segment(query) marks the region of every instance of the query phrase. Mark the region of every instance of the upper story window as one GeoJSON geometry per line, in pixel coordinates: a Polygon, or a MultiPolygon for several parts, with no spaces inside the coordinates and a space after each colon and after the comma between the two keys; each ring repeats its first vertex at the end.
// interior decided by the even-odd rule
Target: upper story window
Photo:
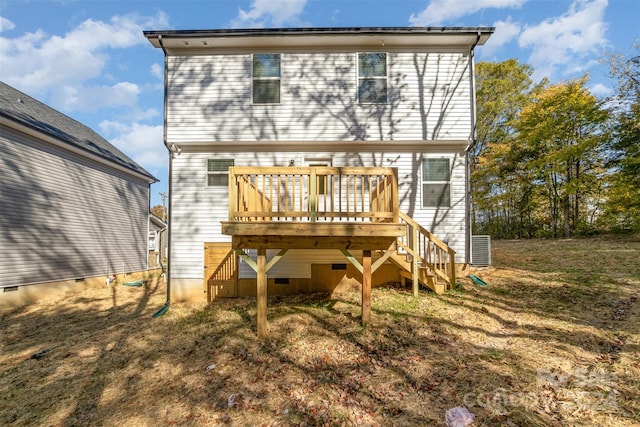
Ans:
{"type": "Polygon", "coordinates": [[[213,187],[228,186],[229,178],[229,167],[234,166],[234,159],[207,159],[207,187],[213,187]]]}
{"type": "Polygon", "coordinates": [[[450,159],[442,158],[423,159],[422,170],[423,191],[422,198],[422,206],[425,208],[450,207],[450,178],[451,174],[450,167],[450,159]]]}
{"type": "Polygon", "coordinates": [[[276,104],[280,103],[281,60],[281,54],[254,54],[252,59],[253,99],[253,104],[276,104]]]}
{"type": "Polygon", "coordinates": [[[388,82],[387,67],[387,53],[358,53],[358,98],[360,103],[387,103],[388,99],[387,80],[388,82]]]}

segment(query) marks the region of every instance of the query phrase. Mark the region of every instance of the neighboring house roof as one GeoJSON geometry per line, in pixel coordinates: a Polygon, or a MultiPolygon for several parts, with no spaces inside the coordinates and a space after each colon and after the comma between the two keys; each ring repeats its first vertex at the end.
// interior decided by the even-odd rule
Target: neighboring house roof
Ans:
{"type": "Polygon", "coordinates": [[[146,179],[150,182],[157,182],[157,179],[134,161],[90,128],[8,85],[0,81],[0,119],[5,119],[45,134],[59,141],[68,148],[73,148],[90,157],[96,156],[110,164],[118,166],[146,179]]]}
{"type": "Polygon", "coordinates": [[[314,47],[367,46],[373,48],[405,47],[417,48],[427,46],[468,46],[483,45],[494,31],[495,27],[353,27],[351,28],[293,28],[271,29],[179,30],[153,31],[143,31],[145,35],[155,47],[171,50],[192,49],[254,49],[278,47],[287,48],[314,47]]]}
{"type": "Polygon", "coordinates": [[[149,219],[151,223],[157,227],[157,228],[162,229],[167,227],[167,223],[162,220],[153,214],[149,214],[149,219]]]}

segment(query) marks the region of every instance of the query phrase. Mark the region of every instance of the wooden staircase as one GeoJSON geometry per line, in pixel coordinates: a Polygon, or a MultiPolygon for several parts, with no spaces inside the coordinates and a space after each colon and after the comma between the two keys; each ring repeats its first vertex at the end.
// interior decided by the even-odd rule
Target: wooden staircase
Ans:
{"type": "Polygon", "coordinates": [[[400,221],[406,225],[406,234],[397,240],[395,253],[389,256],[389,260],[399,268],[401,277],[412,281],[413,293],[417,297],[420,284],[429,288],[438,294],[442,294],[447,290],[454,288],[456,280],[455,259],[455,251],[407,215],[400,212],[400,221]]]}
{"type": "MultiPolygon", "coordinates": [[[[400,211],[399,218],[406,230],[404,236],[400,237],[384,256],[389,261],[399,268],[401,278],[412,281],[413,292],[417,297],[420,284],[437,293],[441,294],[455,287],[456,278],[455,259],[455,251],[407,215],[400,211]]],[[[205,271],[206,292],[209,298],[232,296],[238,295],[230,291],[230,280],[237,281],[236,265],[237,261],[236,251],[232,249],[230,243],[206,243],[205,248],[205,266],[210,264],[217,267],[209,272],[205,271]],[[213,253],[222,260],[218,262],[207,262],[209,250],[207,248],[214,245],[224,246],[224,253],[219,251],[213,253]]]]}
{"type": "MultiPolygon", "coordinates": [[[[243,248],[288,250],[313,248],[326,249],[340,249],[356,267],[364,267],[351,259],[348,249],[362,250],[370,254],[372,250],[384,249],[369,274],[387,260],[398,266],[402,277],[412,281],[414,296],[418,294],[420,283],[439,294],[456,286],[455,251],[399,209],[397,170],[391,168],[369,167],[334,167],[315,166],[307,167],[229,167],[229,220],[221,222],[223,234],[232,235],[232,246],[239,256],[244,256],[243,248]]],[[[215,264],[207,271],[207,289],[213,283],[216,289],[226,289],[229,272],[238,257],[221,252],[217,254],[221,262],[220,267],[215,264]]]]}

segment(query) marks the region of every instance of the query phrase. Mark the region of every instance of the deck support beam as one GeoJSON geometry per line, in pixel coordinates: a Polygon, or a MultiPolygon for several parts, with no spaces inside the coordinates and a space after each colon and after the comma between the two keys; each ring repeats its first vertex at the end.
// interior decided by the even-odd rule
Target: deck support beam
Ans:
{"type": "Polygon", "coordinates": [[[361,321],[363,326],[370,322],[371,314],[372,275],[391,255],[393,252],[393,245],[391,245],[377,261],[372,264],[372,250],[363,250],[362,264],[346,249],[341,249],[341,251],[345,256],[358,270],[362,275],[362,298],[361,302],[362,308],[362,319],[361,321]]]}
{"type": "Polygon", "coordinates": [[[372,265],[372,273],[373,273],[382,265],[386,262],[391,255],[395,253],[395,242],[386,250],[385,250],[381,257],[376,260],[372,265]]]}
{"type": "Polygon", "coordinates": [[[363,277],[362,282],[362,325],[364,326],[370,322],[371,318],[371,305],[372,273],[371,250],[363,250],[362,269],[363,267],[362,273],[363,277]]]}
{"type": "Polygon", "coordinates": [[[266,259],[266,249],[258,249],[257,258],[257,334],[259,338],[263,338],[267,336],[267,282],[266,259]]]}
{"type": "Polygon", "coordinates": [[[267,273],[286,253],[288,249],[281,249],[267,264],[266,257],[266,248],[258,248],[256,262],[251,258],[241,249],[237,249],[236,252],[257,274],[257,334],[260,339],[268,336],[267,327],[267,273]]]}
{"type": "MultiPolygon", "coordinates": [[[[392,244],[389,249],[384,252],[381,257],[374,262],[371,267],[371,273],[374,273],[380,266],[384,264],[387,260],[394,252],[393,246],[396,244],[392,244]]],[[[345,256],[350,263],[361,273],[363,273],[363,265],[346,249],[341,249],[341,251],[345,256]]]]}
{"type": "Polygon", "coordinates": [[[352,265],[362,274],[364,274],[363,271],[363,267],[357,259],[346,249],[340,249],[343,254],[352,265]]]}

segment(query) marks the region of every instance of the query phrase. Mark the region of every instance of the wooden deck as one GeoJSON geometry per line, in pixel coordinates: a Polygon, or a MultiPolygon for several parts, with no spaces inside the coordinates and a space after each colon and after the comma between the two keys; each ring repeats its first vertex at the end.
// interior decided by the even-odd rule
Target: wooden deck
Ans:
{"type": "MultiPolygon", "coordinates": [[[[338,167],[231,167],[229,171],[229,219],[222,223],[222,233],[232,236],[232,248],[257,272],[257,327],[259,336],[266,336],[267,272],[290,249],[339,249],[362,274],[362,324],[368,323],[371,315],[371,274],[400,247],[406,256],[411,255],[415,290],[417,294],[418,260],[429,262],[419,256],[423,251],[429,251],[451,265],[444,268],[455,270],[453,252],[438,240],[432,240],[430,234],[399,212],[397,174],[394,168],[338,167]],[[280,253],[267,263],[266,249],[280,249],[280,253]],[[245,253],[245,249],[254,249],[258,252],[255,261],[245,253]],[[383,255],[373,264],[371,256],[373,251],[382,251],[383,255]],[[348,250],[361,250],[363,255],[360,262],[348,250]],[[424,236],[423,250],[415,250],[411,242],[419,243],[424,236]]],[[[441,276],[451,278],[449,274],[440,272],[441,276]]]]}

